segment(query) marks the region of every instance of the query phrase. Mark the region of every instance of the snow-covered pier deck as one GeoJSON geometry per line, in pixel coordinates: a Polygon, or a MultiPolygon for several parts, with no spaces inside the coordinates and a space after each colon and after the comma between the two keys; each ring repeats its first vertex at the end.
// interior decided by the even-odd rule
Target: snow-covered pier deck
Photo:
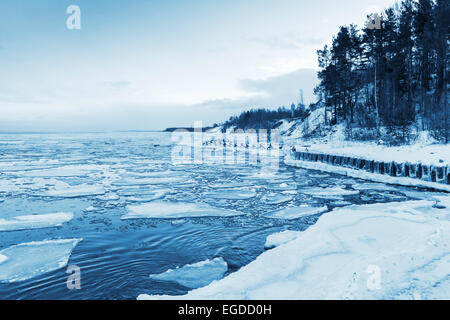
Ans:
{"type": "Polygon", "coordinates": [[[294,151],[286,157],[286,164],[291,165],[324,171],[333,172],[359,178],[395,184],[406,185],[410,186],[412,185],[450,192],[450,167],[447,163],[441,166],[418,163],[398,162],[387,162],[367,159],[362,157],[354,157],[314,152],[294,151]]]}

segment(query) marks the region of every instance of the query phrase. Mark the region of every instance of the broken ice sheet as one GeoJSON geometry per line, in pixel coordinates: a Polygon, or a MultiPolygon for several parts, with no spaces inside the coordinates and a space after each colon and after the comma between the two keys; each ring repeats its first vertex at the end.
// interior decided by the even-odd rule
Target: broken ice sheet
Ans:
{"type": "Polygon", "coordinates": [[[4,260],[0,264],[0,282],[9,283],[27,280],[58,269],[65,267],[67,264],[73,249],[83,239],[65,239],[63,240],[48,240],[37,242],[24,243],[12,246],[0,251],[0,260],[4,260]]]}
{"type": "Polygon", "coordinates": [[[288,220],[300,218],[301,217],[314,215],[323,213],[329,210],[326,206],[320,207],[314,207],[307,205],[303,205],[296,207],[288,207],[284,209],[266,213],[263,215],[269,218],[282,219],[288,219],[288,220]]]}
{"type": "Polygon", "coordinates": [[[166,219],[193,217],[214,217],[216,216],[221,217],[243,215],[242,213],[235,211],[214,207],[206,204],[200,203],[170,202],[157,201],[144,204],[127,207],[129,213],[123,215],[121,219],[159,218],[166,219]]]}
{"type": "Polygon", "coordinates": [[[173,281],[192,289],[205,286],[211,283],[212,281],[221,279],[227,270],[228,268],[227,264],[222,257],[211,260],[206,260],[192,264],[189,264],[182,267],[178,267],[174,269],[170,269],[163,273],[150,275],[150,278],[157,280],[169,281],[173,281]]]}
{"type": "Polygon", "coordinates": [[[73,219],[73,213],[69,213],[59,212],[60,213],[41,214],[33,215],[29,215],[19,216],[8,219],[0,219],[0,231],[13,231],[44,228],[60,226],[64,223],[69,221],[73,219]]]}

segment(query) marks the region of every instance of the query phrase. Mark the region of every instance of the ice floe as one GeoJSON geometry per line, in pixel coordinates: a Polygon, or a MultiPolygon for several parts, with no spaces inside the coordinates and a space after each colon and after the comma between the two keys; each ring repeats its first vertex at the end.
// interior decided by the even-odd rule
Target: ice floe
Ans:
{"type": "Polygon", "coordinates": [[[126,186],[148,185],[169,184],[181,183],[186,182],[187,179],[188,181],[188,177],[182,176],[170,176],[168,177],[154,177],[135,179],[124,179],[113,182],[113,185],[126,186]]]}
{"type": "Polygon", "coordinates": [[[168,219],[192,217],[235,216],[244,214],[239,212],[225,209],[217,208],[206,204],[200,203],[170,202],[155,201],[145,204],[127,207],[128,213],[122,216],[122,219],[158,218],[168,219]]]}
{"type": "Polygon", "coordinates": [[[148,202],[160,199],[165,197],[168,192],[169,191],[155,191],[154,193],[146,195],[147,196],[137,197],[129,197],[128,196],[127,201],[134,202],[148,202]]]}
{"type": "Polygon", "coordinates": [[[284,182],[276,184],[271,184],[266,187],[271,190],[284,191],[292,191],[297,190],[297,184],[295,183],[289,183],[284,182]]]}
{"type": "Polygon", "coordinates": [[[42,214],[19,216],[7,220],[5,219],[0,219],[0,231],[13,231],[31,229],[45,228],[52,227],[60,226],[64,223],[69,221],[73,219],[73,213],[69,213],[59,212],[60,213],[42,214]]]}
{"type": "Polygon", "coordinates": [[[360,193],[360,191],[354,190],[347,190],[340,187],[323,188],[319,187],[314,187],[305,189],[307,188],[301,190],[301,193],[317,197],[326,198],[326,197],[330,197],[356,195],[360,193]]]}
{"type": "Polygon", "coordinates": [[[310,227],[294,240],[265,252],[248,265],[222,279],[202,288],[196,289],[183,296],[157,296],[139,295],[140,299],[299,299],[450,299],[450,253],[448,245],[450,241],[450,220],[441,218],[443,210],[450,214],[450,209],[433,209],[434,201],[408,201],[406,202],[353,206],[337,209],[321,216],[315,225],[310,227]]]}
{"type": "Polygon", "coordinates": [[[189,288],[198,288],[207,285],[216,280],[221,279],[228,268],[227,264],[222,257],[211,260],[207,260],[177,268],[168,270],[160,274],[156,274],[150,275],[150,278],[157,280],[168,281],[173,281],[189,288]]]}
{"type": "Polygon", "coordinates": [[[37,242],[23,243],[9,247],[0,251],[0,255],[7,258],[0,265],[0,282],[5,283],[10,283],[27,280],[46,273],[57,270],[66,266],[70,257],[72,251],[81,239],[65,239],[63,240],[48,240],[37,242]]]}
{"type": "Polygon", "coordinates": [[[352,185],[352,189],[353,188],[356,190],[364,191],[365,190],[369,190],[388,191],[395,191],[399,190],[391,186],[380,183],[362,183],[360,184],[356,184],[352,185]]]}
{"type": "Polygon", "coordinates": [[[269,218],[282,219],[288,219],[288,220],[300,218],[301,217],[314,215],[323,213],[329,210],[326,206],[320,207],[314,207],[307,205],[301,205],[303,206],[292,207],[288,207],[284,209],[266,213],[263,215],[269,218]]]}
{"type": "Polygon", "coordinates": [[[97,195],[102,195],[106,193],[105,188],[101,185],[93,185],[81,184],[83,185],[72,186],[62,189],[50,190],[43,194],[45,196],[55,197],[72,198],[97,195]]]}
{"type": "Polygon", "coordinates": [[[202,195],[207,198],[217,199],[234,200],[244,200],[252,198],[256,196],[256,192],[254,190],[242,189],[227,189],[223,190],[216,190],[208,192],[202,195]]]}
{"type": "Polygon", "coordinates": [[[289,195],[279,194],[275,194],[271,193],[273,194],[268,194],[264,195],[261,199],[261,203],[262,202],[266,204],[272,204],[274,205],[283,203],[291,201],[293,198],[293,197],[289,195]]]}

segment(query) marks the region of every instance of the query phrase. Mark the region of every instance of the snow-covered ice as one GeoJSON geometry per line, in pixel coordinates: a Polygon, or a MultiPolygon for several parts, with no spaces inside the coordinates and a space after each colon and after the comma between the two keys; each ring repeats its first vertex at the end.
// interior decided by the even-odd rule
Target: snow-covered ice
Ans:
{"type": "Polygon", "coordinates": [[[194,290],[183,296],[156,296],[140,295],[138,299],[309,299],[415,299],[450,299],[450,221],[442,218],[444,210],[446,217],[450,212],[450,208],[441,209],[433,208],[434,201],[421,200],[395,203],[354,206],[337,209],[322,216],[317,223],[302,233],[297,239],[264,253],[248,265],[224,278],[205,287],[194,290]]]}
{"type": "Polygon", "coordinates": [[[368,172],[361,170],[357,170],[340,166],[336,166],[318,162],[311,162],[298,160],[294,160],[286,158],[285,163],[292,166],[315,170],[335,173],[341,175],[350,177],[395,185],[412,186],[424,188],[428,188],[450,192],[450,185],[411,178],[403,177],[396,177],[368,172]]]}
{"type": "Polygon", "coordinates": [[[114,185],[125,186],[149,185],[158,185],[173,184],[186,182],[188,179],[188,177],[182,176],[177,176],[159,177],[155,176],[157,177],[137,178],[130,178],[117,181],[113,183],[114,185]]]}
{"type": "Polygon", "coordinates": [[[242,189],[227,189],[223,190],[215,190],[208,192],[206,192],[203,196],[207,198],[217,199],[234,200],[244,200],[252,198],[256,196],[256,192],[254,190],[242,189]]]}
{"type": "Polygon", "coordinates": [[[244,214],[239,212],[225,209],[217,208],[206,204],[200,203],[170,202],[155,201],[150,203],[127,207],[128,213],[122,216],[122,219],[158,218],[168,219],[192,217],[221,217],[241,215],[244,214]]]}
{"type": "Polygon", "coordinates": [[[356,195],[360,193],[359,191],[351,190],[347,190],[340,187],[325,188],[317,187],[314,187],[310,188],[306,188],[301,191],[302,193],[313,196],[318,197],[328,197],[326,198],[340,196],[356,195]]]}
{"type": "Polygon", "coordinates": [[[168,192],[169,191],[163,190],[159,191],[155,191],[150,194],[146,194],[145,196],[139,197],[133,197],[135,196],[129,197],[127,199],[127,201],[134,202],[149,202],[160,199],[164,198],[168,192]]]}
{"type": "Polygon", "coordinates": [[[9,247],[0,251],[0,256],[8,258],[0,264],[0,282],[9,283],[27,280],[40,275],[65,267],[69,260],[72,251],[82,239],[65,239],[63,240],[48,240],[37,242],[23,243],[9,247]]]}
{"type": "Polygon", "coordinates": [[[326,206],[320,207],[314,207],[307,205],[301,205],[303,206],[292,207],[288,207],[284,209],[266,213],[263,215],[269,218],[282,219],[286,219],[290,220],[293,219],[297,219],[301,217],[314,215],[323,213],[329,210],[326,206]]]}
{"type": "Polygon", "coordinates": [[[69,213],[59,212],[60,213],[42,214],[19,216],[17,216],[11,219],[0,219],[0,231],[13,231],[31,229],[45,228],[52,227],[60,226],[64,223],[69,221],[73,219],[73,213],[69,213]]]}
{"type": "Polygon", "coordinates": [[[266,239],[265,245],[265,249],[271,249],[276,247],[294,240],[298,238],[302,233],[301,231],[289,230],[287,230],[282,232],[276,233],[269,235],[266,239]]]}
{"type": "Polygon", "coordinates": [[[85,196],[102,195],[106,193],[105,188],[101,185],[91,185],[83,184],[80,185],[69,187],[62,189],[50,190],[45,193],[44,192],[44,196],[56,197],[71,198],[81,197],[85,196]]]}
{"type": "Polygon", "coordinates": [[[157,280],[168,281],[173,281],[189,288],[198,288],[207,285],[216,280],[221,279],[228,268],[226,261],[221,257],[210,260],[206,260],[174,269],[170,269],[160,274],[156,274],[150,275],[150,278],[157,280]]]}
{"type": "Polygon", "coordinates": [[[0,255],[0,264],[1,264],[9,259],[7,258],[9,257],[3,256],[5,255],[0,255]]]}
{"type": "Polygon", "coordinates": [[[272,193],[264,195],[261,199],[261,203],[262,202],[266,204],[279,204],[291,201],[293,198],[292,196],[288,195],[272,193]]]}
{"type": "Polygon", "coordinates": [[[379,183],[361,183],[359,184],[353,184],[352,187],[354,189],[362,191],[369,190],[388,191],[394,191],[398,190],[393,187],[385,184],[379,183]]]}

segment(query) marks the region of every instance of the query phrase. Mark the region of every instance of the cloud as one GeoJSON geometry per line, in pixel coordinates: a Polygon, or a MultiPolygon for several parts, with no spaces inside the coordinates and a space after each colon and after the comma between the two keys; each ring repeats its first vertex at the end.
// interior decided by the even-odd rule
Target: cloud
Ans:
{"type": "Polygon", "coordinates": [[[318,82],[317,75],[317,70],[313,69],[300,69],[295,71],[278,76],[271,77],[267,79],[263,80],[242,79],[239,83],[242,89],[248,92],[257,92],[265,94],[264,100],[268,103],[274,103],[278,102],[278,106],[284,100],[286,103],[292,100],[292,102],[297,102],[299,98],[300,89],[303,89],[304,100],[308,103],[316,101],[315,99],[313,91],[318,82]]]}
{"type": "MultiPolygon", "coordinates": [[[[304,101],[307,104],[317,101],[314,95],[314,88],[318,83],[317,74],[317,70],[313,69],[298,69],[298,70],[278,76],[270,77],[264,80],[242,79],[239,82],[239,87],[249,94],[244,97],[233,99],[222,99],[208,100],[194,106],[205,110],[210,109],[223,110],[238,112],[252,108],[276,108],[283,105],[288,106],[292,103],[299,103],[300,95],[300,89],[303,89],[304,101]]],[[[216,120],[221,122],[221,119],[216,120]]]]}
{"type": "Polygon", "coordinates": [[[130,81],[126,81],[122,80],[120,81],[106,82],[107,85],[117,88],[125,88],[131,86],[132,83],[130,81]]]}
{"type": "Polygon", "coordinates": [[[264,45],[270,48],[289,49],[301,49],[307,46],[317,46],[323,44],[323,39],[318,37],[304,36],[289,34],[283,35],[277,35],[261,37],[248,37],[247,40],[253,42],[264,45]]]}

